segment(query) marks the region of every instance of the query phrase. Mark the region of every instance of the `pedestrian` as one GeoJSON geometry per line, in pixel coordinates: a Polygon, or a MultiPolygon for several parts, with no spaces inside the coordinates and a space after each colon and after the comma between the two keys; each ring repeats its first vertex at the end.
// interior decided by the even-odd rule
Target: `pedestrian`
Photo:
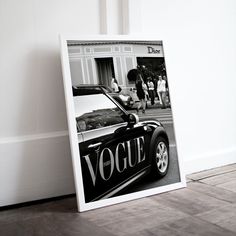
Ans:
{"type": "Polygon", "coordinates": [[[116,79],[112,77],[111,82],[111,87],[113,92],[118,93],[122,90],[121,89],[119,85],[118,84],[118,83],[116,79]]]}
{"type": "Polygon", "coordinates": [[[163,79],[164,81],[165,79],[166,84],[166,86],[165,84],[166,90],[165,97],[166,107],[170,107],[170,102],[169,89],[168,82],[166,77],[164,74],[163,79]]]}
{"type": "Polygon", "coordinates": [[[147,84],[143,81],[142,86],[143,89],[145,94],[145,100],[146,108],[148,108],[147,103],[147,102],[149,99],[149,95],[148,88],[147,84]]]}
{"type": "Polygon", "coordinates": [[[155,74],[153,78],[154,88],[154,93],[155,97],[157,97],[158,99],[157,88],[158,79],[156,75],[155,74]]]}
{"type": "Polygon", "coordinates": [[[162,79],[162,78],[161,74],[158,78],[157,91],[160,102],[160,103],[162,106],[162,108],[166,108],[166,81],[162,79]]]}
{"type": "Polygon", "coordinates": [[[137,96],[139,99],[140,103],[138,103],[137,112],[138,113],[140,108],[142,107],[142,112],[145,113],[146,107],[146,102],[144,88],[143,90],[144,84],[141,74],[139,74],[138,73],[137,78],[135,83],[137,96]]]}
{"type": "Polygon", "coordinates": [[[149,94],[149,96],[151,100],[151,105],[154,105],[155,94],[154,91],[154,84],[150,76],[149,78],[148,76],[147,81],[149,82],[147,82],[149,94]]]}

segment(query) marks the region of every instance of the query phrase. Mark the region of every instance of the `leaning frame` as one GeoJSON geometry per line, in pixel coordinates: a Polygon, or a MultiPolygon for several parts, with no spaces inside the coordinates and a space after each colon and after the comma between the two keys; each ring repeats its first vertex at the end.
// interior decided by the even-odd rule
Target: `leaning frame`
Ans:
{"type": "MultiPolygon", "coordinates": [[[[133,102],[132,113],[137,113],[137,107],[141,100],[137,95],[136,76],[141,73],[144,78],[142,83],[147,85],[149,80],[154,81],[156,76],[168,76],[168,71],[172,68],[166,68],[166,58],[163,45],[164,41],[151,38],[123,36],[98,36],[66,37],[60,36],[61,48],[61,58],[69,134],[78,209],[80,212],[149,196],[184,187],[186,183],[180,158],[178,157],[173,122],[171,135],[167,134],[173,138],[174,142],[168,140],[168,157],[172,166],[167,168],[175,177],[171,180],[167,178],[168,174],[161,178],[150,182],[145,173],[139,181],[141,171],[151,166],[140,162],[150,156],[151,150],[147,155],[146,150],[158,145],[149,143],[153,138],[156,129],[163,130],[158,125],[159,121],[147,121],[160,112],[166,115],[164,122],[168,130],[173,118],[170,106],[166,110],[171,112],[171,120],[167,113],[162,112],[160,105],[161,100],[156,92],[153,105],[151,100],[146,101],[150,107],[145,114],[140,115],[141,119],[139,123],[129,126],[133,122],[135,115],[130,118],[127,111],[119,101],[113,91],[102,90],[101,94],[87,94],[83,92],[90,86],[96,89],[105,86],[109,87],[108,72],[114,77],[118,77],[119,84],[122,88],[122,96],[131,96],[128,92],[132,90],[134,97],[133,102]],[[109,106],[100,108],[103,112],[108,109],[117,110],[125,117],[124,121],[118,121],[120,117],[115,119],[111,125],[97,124],[93,127],[97,121],[91,120],[91,112],[97,108],[91,105],[100,99],[109,106]],[[116,126],[123,130],[123,122],[128,127],[126,132],[134,133],[129,140],[125,138],[127,134],[119,133],[119,139],[123,134],[124,140],[116,139],[116,135],[101,139],[106,145],[100,149],[88,151],[83,145],[88,142],[91,146],[91,141],[96,135],[96,144],[100,137],[105,137],[110,132],[116,133],[116,126]],[[137,136],[138,128],[135,126],[142,126],[142,130],[149,129],[153,136],[137,136]],[[143,169],[132,170],[137,166],[143,164],[143,169]],[[170,151],[176,157],[174,162],[170,156],[170,151]],[[112,70],[106,68],[114,62],[112,70]],[[92,163],[95,153],[97,161],[92,163]],[[108,143],[108,139],[113,140],[113,144],[108,143]],[[132,175],[128,176],[130,168],[132,175]],[[142,184],[136,185],[141,180],[142,184]],[[96,191],[97,195],[91,196],[96,191]]],[[[103,113],[102,120],[108,119],[111,123],[111,117],[103,113]]],[[[97,110],[96,117],[101,114],[97,110]]],[[[113,118],[119,115],[115,114],[113,118]]]]}

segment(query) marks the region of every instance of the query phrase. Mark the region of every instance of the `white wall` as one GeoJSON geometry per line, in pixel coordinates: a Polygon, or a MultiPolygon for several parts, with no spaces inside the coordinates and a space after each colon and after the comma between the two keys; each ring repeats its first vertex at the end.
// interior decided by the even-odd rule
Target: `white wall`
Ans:
{"type": "Polygon", "coordinates": [[[156,34],[159,39],[164,39],[164,48],[166,59],[168,77],[174,114],[174,118],[179,156],[183,159],[186,173],[189,173],[236,162],[236,57],[236,0],[170,0],[166,1],[156,0],[141,1],[141,9],[140,18],[142,19],[140,28],[143,35],[156,34]]]}
{"type": "Polygon", "coordinates": [[[58,37],[59,33],[72,35],[87,34],[131,32],[146,35],[155,33],[159,39],[164,39],[164,48],[166,52],[167,66],[173,106],[179,154],[184,161],[186,173],[235,162],[236,152],[236,102],[236,66],[236,34],[235,30],[236,14],[236,2],[232,0],[177,0],[162,1],[158,0],[128,0],[122,1],[123,7],[127,7],[124,15],[124,20],[117,20],[122,6],[115,0],[113,5],[107,0],[105,10],[107,22],[99,15],[102,0],[49,0],[35,0],[9,1],[0,0],[0,7],[0,69],[1,73],[0,88],[0,206],[67,194],[74,192],[74,187],[70,153],[67,131],[66,116],[62,80],[58,37]],[[110,15],[116,8],[119,14],[110,15]],[[123,31],[120,26],[125,23],[130,25],[123,26],[123,31]]]}
{"type": "Polygon", "coordinates": [[[1,31],[0,42],[0,69],[1,73],[0,82],[0,187],[0,206],[54,196],[73,193],[74,189],[73,177],[68,136],[63,86],[62,80],[59,42],[58,38],[59,34],[98,34],[100,30],[99,13],[99,0],[49,0],[24,0],[20,1],[12,0],[0,0],[0,27],[1,31]]]}

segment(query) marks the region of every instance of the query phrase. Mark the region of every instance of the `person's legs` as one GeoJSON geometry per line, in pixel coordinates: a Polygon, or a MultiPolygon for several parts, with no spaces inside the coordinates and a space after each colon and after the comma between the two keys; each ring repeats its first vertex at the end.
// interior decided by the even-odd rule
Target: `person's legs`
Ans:
{"type": "Polygon", "coordinates": [[[148,108],[147,101],[149,100],[149,96],[147,95],[146,94],[144,99],[145,103],[145,107],[148,108]]]}
{"type": "Polygon", "coordinates": [[[137,104],[137,108],[136,109],[138,114],[140,107],[141,109],[142,104],[141,99],[140,100],[137,104]]]}
{"type": "Polygon", "coordinates": [[[141,101],[142,105],[142,112],[145,113],[146,107],[146,99],[142,99],[141,101]]]}
{"type": "Polygon", "coordinates": [[[151,104],[154,105],[154,97],[155,99],[154,94],[154,90],[150,90],[151,104]]]}
{"type": "Polygon", "coordinates": [[[166,108],[166,92],[162,92],[162,94],[161,95],[163,108],[166,108]]]}
{"type": "Polygon", "coordinates": [[[162,105],[162,99],[161,92],[156,93],[158,94],[159,102],[160,100],[160,105],[162,105]]]}

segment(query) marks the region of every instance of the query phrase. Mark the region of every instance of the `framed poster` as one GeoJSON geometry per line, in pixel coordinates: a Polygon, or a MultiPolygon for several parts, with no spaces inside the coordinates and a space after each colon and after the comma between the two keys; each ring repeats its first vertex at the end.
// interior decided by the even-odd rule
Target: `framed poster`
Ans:
{"type": "Polygon", "coordinates": [[[186,186],[185,180],[177,153],[171,105],[171,97],[165,60],[163,41],[146,39],[131,38],[127,36],[94,36],[75,38],[61,38],[61,51],[63,75],[69,132],[78,206],[79,212],[152,195],[186,186]]]}

